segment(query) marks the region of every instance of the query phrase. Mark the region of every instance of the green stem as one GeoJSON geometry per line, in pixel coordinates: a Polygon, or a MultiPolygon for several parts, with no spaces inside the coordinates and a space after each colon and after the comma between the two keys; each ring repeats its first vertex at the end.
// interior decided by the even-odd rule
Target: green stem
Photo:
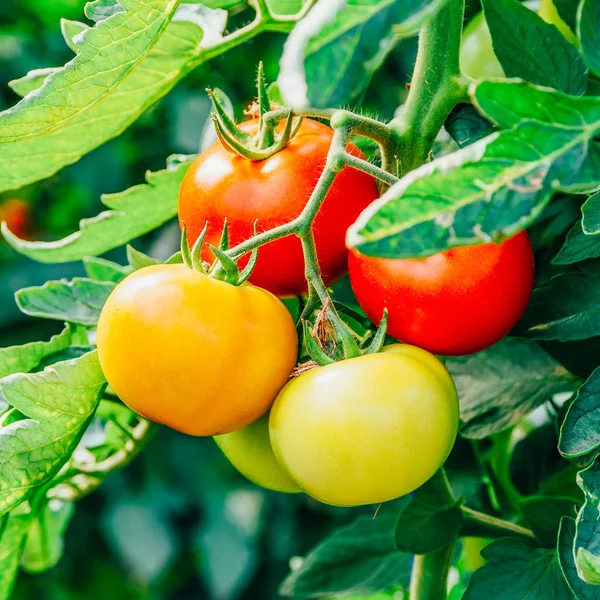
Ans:
{"type": "Polygon", "coordinates": [[[463,516],[463,525],[461,531],[461,536],[492,538],[507,537],[517,537],[529,540],[536,540],[535,536],[532,531],[508,521],[494,517],[490,515],[463,506],[461,509],[463,516]]]}
{"type": "Polygon", "coordinates": [[[448,0],[443,6],[421,29],[416,62],[408,98],[400,115],[388,124],[402,137],[402,147],[400,153],[400,163],[403,174],[427,162],[432,146],[445,120],[456,104],[467,98],[466,89],[461,77],[459,65],[459,57],[464,11],[464,0],[448,0]]]}
{"type": "MultiPolygon", "coordinates": [[[[451,557],[454,541],[438,551],[423,555],[415,555],[411,574],[410,591],[410,600],[445,600],[447,596],[447,581],[451,557]]],[[[425,484],[432,496],[438,498],[440,505],[453,504],[456,500],[443,467],[425,484]]]]}

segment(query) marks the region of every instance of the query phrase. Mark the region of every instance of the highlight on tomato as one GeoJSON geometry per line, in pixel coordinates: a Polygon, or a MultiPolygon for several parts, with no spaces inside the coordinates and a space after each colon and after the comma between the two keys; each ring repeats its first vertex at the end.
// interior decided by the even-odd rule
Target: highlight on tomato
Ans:
{"type": "MultiPolygon", "coordinates": [[[[283,149],[263,160],[253,161],[236,154],[217,141],[194,161],[184,178],[179,197],[179,221],[186,228],[189,246],[193,245],[208,222],[205,242],[218,246],[225,219],[228,223],[230,246],[235,245],[253,236],[255,223],[258,233],[286,223],[297,217],[305,206],[324,168],[333,133],[330,127],[310,119],[304,119],[298,131],[283,149]]],[[[314,233],[319,263],[324,281],[330,283],[343,274],[347,268],[347,252],[345,246],[345,232],[365,207],[379,196],[376,181],[365,173],[346,167],[337,177],[314,222],[314,233]]],[[[292,235],[261,246],[257,264],[250,278],[251,282],[279,296],[301,295],[307,288],[304,272],[304,262],[300,239],[292,235]]],[[[238,126],[243,132],[255,134],[258,128],[258,119],[253,119],[238,126]]],[[[203,247],[202,258],[211,263],[215,257],[208,245],[203,247]]],[[[354,156],[365,157],[357,147],[350,143],[349,150],[354,156]]],[[[247,259],[241,259],[240,266],[245,266],[247,259]]]]}
{"type": "Polygon", "coordinates": [[[191,435],[210,436],[231,432],[248,425],[266,413],[295,366],[297,353],[297,336],[294,322],[283,303],[269,292],[249,284],[237,286],[210,277],[179,263],[145,267],[129,275],[115,288],[103,308],[98,325],[97,342],[100,363],[109,384],[125,404],[144,417],[191,435]]]}
{"type": "Polygon", "coordinates": [[[352,288],[360,305],[372,321],[380,322],[384,309],[388,309],[388,334],[403,342],[416,345],[436,354],[447,355],[464,355],[480,351],[494,344],[510,332],[525,311],[533,290],[535,269],[533,253],[527,233],[523,231],[499,244],[491,243],[453,248],[425,258],[405,259],[371,258],[351,249],[349,260],[349,272],[352,288]]]}
{"type": "Polygon", "coordinates": [[[291,380],[280,392],[272,408],[269,423],[271,443],[278,461],[305,492],[324,503],[340,506],[353,506],[385,502],[412,492],[432,477],[448,457],[457,435],[459,410],[456,390],[451,377],[439,360],[424,350],[411,346],[396,344],[387,347],[380,353],[364,355],[310,370],[291,380]]]}

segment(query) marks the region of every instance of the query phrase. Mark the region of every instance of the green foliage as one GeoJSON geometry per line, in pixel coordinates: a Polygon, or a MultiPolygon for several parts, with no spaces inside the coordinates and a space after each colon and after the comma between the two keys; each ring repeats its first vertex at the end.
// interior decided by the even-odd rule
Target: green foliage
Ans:
{"type": "Polygon", "coordinates": [[[582,0],[578,18],[578,34],[580,39],[583,56],[591,72],[600,77],[600,6],[593,0],[582,0]]]}

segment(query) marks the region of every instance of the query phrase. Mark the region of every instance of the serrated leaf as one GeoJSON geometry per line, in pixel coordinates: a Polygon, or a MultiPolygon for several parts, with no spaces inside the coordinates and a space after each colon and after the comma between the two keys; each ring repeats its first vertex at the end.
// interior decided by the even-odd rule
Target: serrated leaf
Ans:
{"type": "Polygon", "coordinates": [[[445,364],[454,379],[460,400],[461,435],[473,439],[481,439],[510,427],[518,422],[557,393],[575,389],[577,380],[537,344],[526,340],[506,338],[488,349],[473,355],[461,357],[449,357],[445,364]]]}
{"type": "Polygon", "coordinates": [[[53,73],[35,93],[27,96],[16,105],[0,114],[0,191],[15,189],[49,176],[65,165],[74,162],[84,153],[109,138],[105,134],[106,123],[116,124],[114,94],[144,60],[167,26],[176,8],[178,0],[122,0],[125,11],[111,16],[85,31],[77,40],[78,55],[59,71],[53,73]]]}
{"type": "Polygon", "coordinates": [[[493,125],[478,112],[471,104],[461,103],[454,108],[444,123],[444,127],[450,136],[455,140],[459,147],[465,147],[483,138],[492,133],[493,129],[493,125]]]}
{"type": "Polygon", "coordinates": [[[280,65],[279,87],[286,103],[294,107],[309,106],[325,107],[343,105],[354,99],[366,89],[372,76],[400,39],[414,34],[422,23],[443,4],[442,0],[353,0],[341,1],[321,0],[292,32],[286,42],[280,65]]]}
{"type": "Polygon", "coordinates": [[[61,19],[60,25],[62,34],[66,44],[75,53],[79,52],[77,44],[74,40],[75,37],[87,30],[89,26],[82,22],[65,19],[61,19]]]}
{"type": "Polygon", "coordinates": [[[8,83],[9,87],[17,94],[23,97],[42,86],[47,77],[59,71],[61,67],[51,67],[45,68],[35,69],[29,72],[24,76],[8,83]]]}
{"type": "Polygon", "coordinates": [[[31,512],[21,512],[20,514],[10,515],[5,515],[8,519],[0,538],[0,598],[7,600],[11,598],[13,589],[18,575],[19,563],[32,517],[31,512]]]}
{"type": "Polygon", "coordinates": [[[84,332],[72,325],[67,325],[61,333],[54,336],[48,341],[40,341],[32,342],[22,345],[13,346],[5,348],[0,348],[0,378],[16,373],[26,373],[31,371],[37,367],[44,358],[62,350],[73,344],[87,343],[87,337],[84,332]]]}
{"type": "Polygon", "coordinates": [[[39,486],[52,479],[71,455],[89,422],[102,395],[106,383],[99,364],[96,352],[91,352],[79,358],[58,363],[37,373],[11,375],[0,380],[0,389],[7,401],[28,418],[10,424],[0,429],[0,515],[5,513],[29,498],[39,486]]]}
{"type": "Polygon", "coordinates": [[[536,307],[534,323],[527,328],[527,335],[534,339],[568,341],[586,339],[600,334],[600,261],[595,260],[579,264],[571,270],[553,277],[548,285],[535,291],[532,303],[536,307]]]}
{"type": "Polygon", "coordinates": [[[486,82],[473,86],[471,92],[474,100],[488,117],[502,126],[514,126],[515,114],[526,119],[509,130],[488,137],[411,172],[394,185],[378,200],[365,210],[348,232],[348,244],[366,255],[393,258],[424,257],[451,247],[503,239],[530,225],[542,211],[554,193],[560,190],[573,193],[592,189],[600,184],[600,143],[594,139],[600,129],[600,98],[574,98],[519,82],[500,82],[486,82]],[[534,110],[539,117],[536,121],[516,112],[522,109],[527,114],[534,110]]]}
{"type": "Polygon", "coordinates": [[[74,503],[55,499],[43,504],[31,522],[29,527],[26,541],[21,558],[21,566],[24,571],[31,573],[41,573],[56,566],[63,554],[64,544],[63,536],[74,513],[74,503]]]}
{"type": "Polygon", "coordinates": [[[100,281],[118,283],[128,275],[131,271],[130,267],[123,266],[108,260],[96,257],[85,257],[82,262],[86,273],[88,277],[96,281],[100,281]]]}
{"type": "Polygon", "coordinates": [[[84,8],[84,11],[87,18],[95,22],[101,21],[113,15],[125,10],[117,0],[92,0],[94,1],[87,2],[84,8]]]}
{"type": "Polygon", "coordinates": [[[518,599],[537,600],[572,600],[572,595],[560,569],[556,550],[541,549],[533,542],[518,539],[504,538],[494,542],[482,550],[481,556],[489,562],[473,573],[463,600],[514,600],[518,599]]]}
{"type": "Polygon", "coordinates": [[[560,250],[552,260],[552,264],[563,265],[572,264],[583,260],[600,257],[600,236],[586,234],[582,227],[582,222],[580,219],[570,230],[564,243],[560,250]]]}
{"type": "Polygon", "coordinates": [[[585,383],[579,388],[575,399],[569,408],[561,427],[559,449],[562,454],[571,458],[588,454],[600,447],[600,368],[597,368],[589,377],[585,383]]]}
{"type": "Polygon", "coordinates": [[[585,92],[587,85],[587,69],[577,48],[562,35],[555,25],[546,22],[538,14],[516,0],[482,0],[485,18],[490,30],[494,52],[500,63],[507,77],[518,77],[535,84],[554,88],[568,94],[581,95],[585,92]]]}
{"type": "Polygon", "coordinates": [[[291,573],[281,586],[280,593],[285,596],[315,598],[326,596],[357,593],[364,594],[387,589],[400,583],[407,581],[410,573],[411,555],[398,550],[395,539],[395,526],[398,516],[393,514],[380,514],[374,519],[370,516],[359,517],[351,525],[338,529],[326,538],[305,557],[300,567],[291,573]]]}
{"type": "Polygon", "coordinates": [[[20,310],[27,315],[35,317],[53,319],[89,326],[96,326],[103,306],[115,286],[113,283],[97,281],[85,278],[75,278],[71,281],[49,281],[42,286],[23,288],[16,293],[15,297],[20,310]]]}
{"type": "Polygon", "coordinates": [[[582,0],[579,10],[577,19],[578,25],[578,34],[584,59],[590,69],[596,76],[600,77],[600,3],[596,0],[582,0]]]}
{"type": "Polygon", "coordinates": [[[573,547],[576,529],[575,522],[573,519],[565,517],[561,521],[558,539],[558,554],[560,566],[564,576],[575,597],[576,600],[600,600],[600,588],[588,584],[581,579],[578,575],[573,552],[573,547]]]}
{"type": "Polygon", "coordinates": [[[41,262],[68,262],[103,253],[120,246],[156,228],[176,216],[179,190],[184,175],[193,160],[186,156],[170,168],[153,173],[149,171],[146,176],[147,183],[132,187],[122,193],[102,195],[102,202],[110,209],[91,219],[83,219],[80,223],[80,230],[60,240],[51,242],[38,242],[22,240],[14,236],[3,224],[2,231],[6,240],[14,249],[28,257],[41,262]]]}
{"type": "Polygon", "coordinates": [[[563,516],[575,517],[575,503],[573,499],[566,497],[544,496],[529,496],[519,502],[519,507],[529,526],[533,531],[540,542],[547,548],[555,548],[557,543],[557,538],[559,531],[559,527],[563,516]]]}

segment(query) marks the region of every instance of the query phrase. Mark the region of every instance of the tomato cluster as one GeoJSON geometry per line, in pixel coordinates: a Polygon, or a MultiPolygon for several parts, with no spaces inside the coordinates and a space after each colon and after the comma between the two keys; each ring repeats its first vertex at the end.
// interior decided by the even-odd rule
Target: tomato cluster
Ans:
{"type": "MultiPolygon", "coordinates": [[[[105,305],[98,326],[97,339],[100,362],[111,387],[122,400],[141,415],[191,435],[212,436],[233,465],[249,479],[266,488],[290,493],[303,491],[325,503],[347,506],[384,502],[413,491],[430,478],[446,460],[458,432],[458,397],[453,381],[443,364],[430,351],[446,355],[472,353],[487,347],[508,333],[524,311],[533,287],[533,255],[525,231],[502,243],[457,248],[422,259],[380,259],[345,250],[345,230],[377,196],[377,184],[369,175],[346,167],[338,176],[314,222],[317,255],[326,283],[337,279],[349,266],[350,280],[359,304],[376,324],[388,310],[388,333],[402,342],[389,345],[381,351],[294,373],[298,352],[296,324],[278,297],[306,291],[302,245],[294,235],[261,246],[249,283],[234,285],[180,264],[155,265],[135,272],[119,284],[105,305]]],[[[218,141],[192,164],[182,184],[178,212],[191,246],[205,228],[204,241],[217,246],[226,219],[232,245],[252,237],[256,221],[260,232],[291,221],[300,215],[324,167],[333,131],[321,123],[306,119],[287,147],[265,160],[252,161],[232,153],[218,141]]],[[[202,259],[210,264],[216,256],[203,244],[202,259]]],[[[258,122],[250,121],[241,128],[254,133],[258,122]]],[[[351,145],[348,151],[362,158],[360,151],[351,145]]]]}

